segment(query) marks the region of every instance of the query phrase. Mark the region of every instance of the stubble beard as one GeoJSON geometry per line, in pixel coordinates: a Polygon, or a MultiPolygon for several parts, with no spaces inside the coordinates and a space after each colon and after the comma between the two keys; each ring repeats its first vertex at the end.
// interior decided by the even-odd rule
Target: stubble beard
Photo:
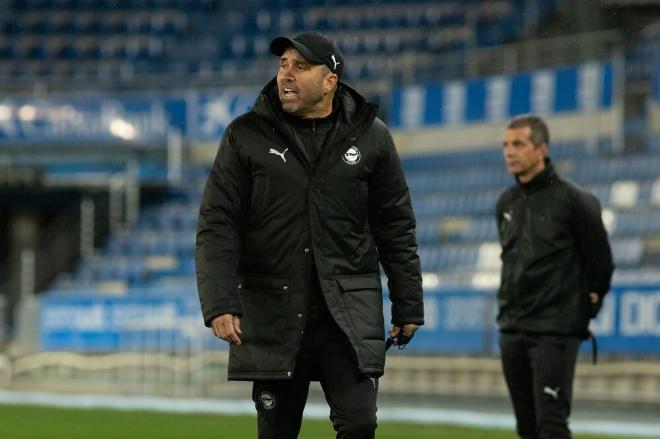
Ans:
{"type": "Polygon", "coordinates": [[[319,93],[319,95],[312,98],[314,99],[299,99],[298,102],[285,102],[281,100],[281,107],[283,111],[289,114],[302,117],[307,114],[313,111],[324,98],[323,94],[319,93]]]}

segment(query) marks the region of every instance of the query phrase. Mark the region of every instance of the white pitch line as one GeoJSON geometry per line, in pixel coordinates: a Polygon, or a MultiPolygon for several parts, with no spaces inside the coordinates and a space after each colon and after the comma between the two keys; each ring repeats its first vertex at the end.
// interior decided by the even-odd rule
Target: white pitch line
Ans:
{"type": "MultiPolygon", "coordinates": [[[[228,400],[192,398],[183,399],[145,396],[96,395],[65,394],[41,392],[31,392],[0,390],[0,404],[36,405],[62,408],[136,410],[178,413],[243,415],[256,415],[254,404],[251,400],[228,400]]],[[[378,410],[379,422],[390,422],[394,421],[430,424],[447,424],[471,427],[506,429],[513,430],[515,426],[513,415],[496,414],[485,412],[462,410],[404,407],[383,407],[378,410]]],[[[624,421],[577,420],[570,423],[571,431],[578,433],[589,433],[610,436],[660,437],[660,423],[644,423],[624,421]]],[[[326,404],[308,403],[305,409],[305,417],[309,419],[328,419],[329,409],[326,404]]]]}

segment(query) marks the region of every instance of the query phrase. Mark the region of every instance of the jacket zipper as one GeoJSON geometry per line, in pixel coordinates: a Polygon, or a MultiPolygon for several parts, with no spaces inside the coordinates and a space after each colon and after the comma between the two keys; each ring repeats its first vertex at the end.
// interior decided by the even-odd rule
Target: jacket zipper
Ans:
{"type": "Polygon", "coordinates": [[[316,128],[315,123],[316,119],[312,119],[312,168],[315,169],[317,164],[318,154],[318,149],[316,133],[316,128]]]}
{"type": "Polygon", "coordinates": [[[314,179],[314,175],[316,170],[318,157],[317,150],[316,125],[316,120],[312,118],[312,129],[311,162],[311,174],[309,177],[308,190],[308,194],[307,198],[308,202],[309,238],[310,236],[308,251],[306,254],[305,288],[305,300],[306,304],[305,309],[309,312],[311,288],[312,254],[313,250],[312,235],[312,216],[310,211],[310,190],[311,184],[314,179]]]}

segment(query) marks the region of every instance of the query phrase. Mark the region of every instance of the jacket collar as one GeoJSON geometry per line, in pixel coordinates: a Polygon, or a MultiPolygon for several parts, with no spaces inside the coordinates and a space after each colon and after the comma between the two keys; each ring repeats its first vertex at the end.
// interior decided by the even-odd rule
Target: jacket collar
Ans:
{"type": "Polygon", "coordinates": [[[333,102],[333,109],[331,114],[325,117],[321,118],[303,118],[287,113],[283,113],[284,120],[285,120],[293,126],[297,128],[306,128],[326,126],[332,126],[337,118],[337,106],[336,102],[333,102]]]}
{"type": "MultiPolygon", "coordinates": [[[[377,108],[375,104],[367,102],[365,98],[355,90],[340,81],[335,98],[336,107],[333,111],[336,122],[326,141],[328,147],[323,150],[319,160],[320,164],[318,172],[322,172],[332,163],[323,163],[323,158],[331,154],[334,149],[348,147],[343,144],[345,140],[355,141],[372,123],[376,117],[377,108]]],[[[276,78],[273,78],[262,90],[257,98],[252,111],[268,120],[281,132],[288,138],[294,147],[293,153],[300,157],[306,169],[311,173],[311,163],[305,148],[291,123],[287,121],[279,100],[276,78]]]]}
{"type": "Polygon", "coordinates": [[[557,175],[554,166],[550,159],[551,158],[545,158],[545,168],[530,181],[526,183],[522,183],[516,178],[519,187],[526,193],[531,193],[536,191],[542,188],[552,184],[555,179],[556,181],[557,175]]]}
{"type": "MultiPolygon", "coordinates": [[[[337,107],[334,111],[338,111],[337,115],[342,123],[348,126],[352,126],[355,124],[372,122],[376,115],[377,107],[375,104],[367,102],[365,98],[359,93],[344,83],[340,81],[335,98],[337,107]]],[[[264,87],[257,98],[254,106],[253,111],[262,116],[275,121],[282,121],[286,119],[279,100],[276,78],[272,78],[264,87]]]]}

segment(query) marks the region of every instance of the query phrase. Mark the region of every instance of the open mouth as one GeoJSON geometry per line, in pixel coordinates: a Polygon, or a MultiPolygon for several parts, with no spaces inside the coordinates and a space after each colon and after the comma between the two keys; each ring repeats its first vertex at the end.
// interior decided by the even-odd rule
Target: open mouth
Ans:
{"type": "Polygon", "coordinates": [[[287,98],[289,98],[294,97],[298,95],[298,92],[293,88],[288,86],[284,86],[282,89],[282,95],[287,98]]]}

